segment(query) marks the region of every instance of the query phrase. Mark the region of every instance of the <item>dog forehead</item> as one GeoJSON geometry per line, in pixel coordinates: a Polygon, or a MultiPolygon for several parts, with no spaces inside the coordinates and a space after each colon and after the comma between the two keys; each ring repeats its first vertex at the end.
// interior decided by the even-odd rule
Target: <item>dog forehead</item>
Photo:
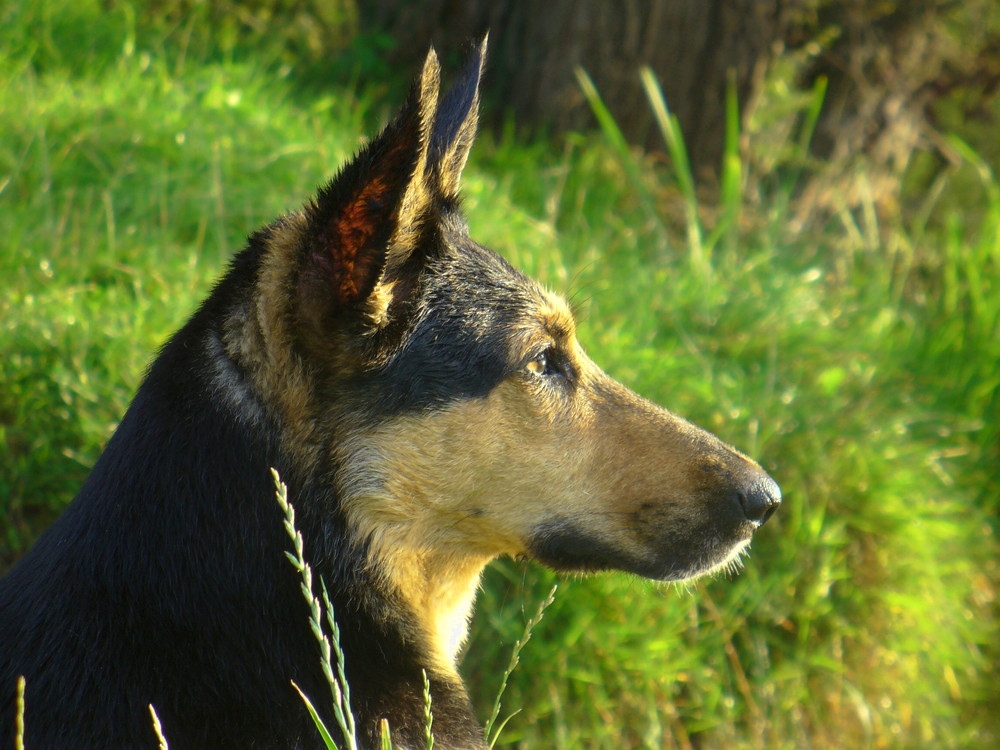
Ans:
{"type": "Polygon", "coordinates": [[[457,329],[444,334],[448,339],[457,332],[463,340],[492,341],[493,345],[507,350],[515,358],[545,342],[560,344],[570,342],[575,336],[575,319],[566,301],[514,267],[494,251],[474,241],[464,231],[451,235],[445,234],[445,247],[439,266],[430,273],[423,300],[425,325],[432,321],[438,325],[457,329]]]}
{"type": "Polygon", "coordinates": [[[461,319],[467,317],[473,324],[478,317],[491,322],[495,317],[513,326],[516,317],[538,311],[545,295],[538,284],[511,265],[497,253],[471,239],[468,235],[459,233],[445,233],[443,237],[443,253],[428,269],[423,303],[431,308],[445,310],[451,318],[461,319]]]}

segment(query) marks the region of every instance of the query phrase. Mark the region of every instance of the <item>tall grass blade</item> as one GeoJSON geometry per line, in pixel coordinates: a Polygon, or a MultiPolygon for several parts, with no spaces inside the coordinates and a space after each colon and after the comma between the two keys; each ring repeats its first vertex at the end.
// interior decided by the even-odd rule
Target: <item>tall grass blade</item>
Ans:
{"type": "Polygon", "coordinates": [[[818,76],[813,86],[808,107],[806,108],[798,138],[798,155],[803,165],[806,161],[811,143],[827,92],[828,80],[825,76],[818,76]]]}
{"type": "Polygon", "coordinates": [[[963,160],[973,168],[979,177],[991,203],[1000,202],[1000,186],[993,169],[987,161],[973,148],[965,140],[954,134],[946,135],[947,143],[959,153],[963,160]]]}
{"type": "Polygon", "coordinates": [[[786,215],[787,209],[795,194],[803,173],[810,162],[810,146],[826,96],[828,80],[823,76],[819,76],[813,85],[808,103],[802,115],[802,119],[793,153],[791,154],[789,174],[783,185],[782,189],[774,199],[777,208],[776,215],[782,217],[786,215]]]}
{"type": "MultiPolygon", "coordinates": [[[[321,666],[333,697],[332,706],[335,718],[343,734],[348,750],[357,750],[356,726],[349,702],[349,690],[343,666],[344,658],[339,641],[339,629],[336,625],[329,597],[323,584],[323,606],[314,593],[311,568],[304,558],[304,543],[301,533],[296,529],[294,508],[288,500],[288,490],[276,470],[272,467],[271,471],[275,485],[277,500],[285,516],[284,526],[293,543],[294,553],[286,552],[286,556],[299,573],[302,579],[301,590],[310,612],[310,626],[319,646],[321,666]],[[334,637],[337,660],[337,675],[333,671],[331,653],[334,649],[322,628],[324,604],[326,608],[326,616],[334,637]]],[[[329,732],[302,692],[295,686],[303,698],[321,733],[328,737],[329,732]]]]}
{"type": "Polygon", "coordinates": [[[15,738],[14,743],[15,750],[24,750],[25,712],[25,697],[26,681],[24,677],[20,676],[17,681],[16,694],[15,738]]]}
{"type": "Polygon", "coordinates": [[[380,746],[381,750],[393,750],[390,729],[387,719],[383,718],[380,721],[380,746]]]}
{"type": "Polygon", "coordinates": [[[670,113],[661,88],[652,70],[648,67],[643,67],[640,72],[640,77],[659,129],[666,144],[674,166],[676,179],[684,202],[685,208],[688,242],[692,263],[697,270],[707,271],[710,263],[703,241],[703,231],[698,215],[698,201],[696,193],[696,185],[691,168],[682,131],[678,119],[670,113]]]}
{"type": "Polygon", "coordinates": [[[720,237],[726,237],[727,250],[734,251],[739,243],[743,198],[743,162],[740,145],[741,124],[735,77],[735,73],[731,71],[727,81],[725,134],[720,183],[721,217],[706,243],[709,248],[714,248],[720,237]]]}
{"type": "MultiPolygon", "coordinates": [[[[664,229],[662,219],[651,194],[643,178],[641,169],[625,137],[612,114],[603,101],[592,80],[582,68],[577,67],[574,71],[580,87],[594,114],[602,131],[616,153],[622,166],[640,201],[644,211],[656,227],[664,229]]],[[[658,237],[666,237],[666,231],[657,232],[658,237]]]]}
{"type": "Polygon", "coordinates": [[[151,715],[154,732],[156,734],[158,742],[158,750],[169,750],[168,743],[163,733],[161,723],[153,705],[150,703],[148,707],[151,715]]]}
{"type": "Polygon", "coordinates": [[[291,683],[294,689],[298,692],[322,738],[327,750],[338,750],[337,746],[321,718],[310,700],[293,680],[291,683]]]}
{"type": "Polygon", "coordinates": [[[542,619],[545,611],[554,601],[555,596],[558,586],[554,585],[547,596],[540,604],[535,614],[526,624],[525,629],[520,639],[514,645],[509,662],[503,676],[492,710],[490,717],[485,726],[485,734],[489,741],[489,747],[493,748],[503,727],[511,717],[507,718],[494,732],[493,729],[501,708],[501,700],[507,686],[509,678],[518,664],[521,651],[530,638],[533,629],[542,619]]]}

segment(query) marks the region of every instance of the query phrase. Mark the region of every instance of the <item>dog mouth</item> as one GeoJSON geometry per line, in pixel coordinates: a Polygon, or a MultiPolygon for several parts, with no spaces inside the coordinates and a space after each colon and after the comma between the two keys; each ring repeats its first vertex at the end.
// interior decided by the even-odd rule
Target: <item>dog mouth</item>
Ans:
{"type": "Polygon", "coordinates": [[[649,579],[657,581],[672,582],[689,581],[719,571],[724,571],[734,574],[742,568],[742,559],[752,540],[752,529],[745,523],[737,537],[719,535],[706,538],[699,544],[665,547],[639,560],[637,566],[630,571],[649,579]]]}
{"type": "Polygon", "coordinates": [[[681,582],[693,580],[706,575],[710,575],[719,571],[733,575],[742,569],[744,556],[749,552],[751,537],[745,539],[735,544],[728,545],[728,549],[721,547],[704,556],[693,565],[686,567],[674,566],[661,571],[659,575],[647,576],[654,580],[661,581],[681,582]]]}
{"type": "Polygon", "coordinates": [[[576,514],[563,510],[557,511],[534,527],[527,544],[530,556],[539,562],[558,571],[585,573],[609,570],[625,571],[656,581],[683,581],[721,570],[734,573],[742,567],[741,560],[757,530],[772,517],[782,502],[780,487],[758,466],[745,459],[738,472],[706,471],[707,481],[699,487],[664,491],[662,483],[651,494],[626,499],[616,497],[576,514]]]}
{"type": "Polygon", "coordinates": [[[628,572],[655,581],[686,581],[720,570],[735,572],[742,567],[741,560],[759,523],[745,520],[724,531],[720,529],[671,530],[647,533],[641,545],[616,543],[594,532],[581,528],[572,520],[560,518],[539,526],[528,542],[529,555],[541,564],[561,572],[586,573],[614,570],[628,572]]]}

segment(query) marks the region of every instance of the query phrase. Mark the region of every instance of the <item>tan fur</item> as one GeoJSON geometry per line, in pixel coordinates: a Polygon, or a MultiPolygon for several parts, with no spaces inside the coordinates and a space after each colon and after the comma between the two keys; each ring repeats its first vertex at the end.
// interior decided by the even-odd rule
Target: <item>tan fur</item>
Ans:
{"type": "Polygon", "coordinates": [[[376,329],[384,327],[389,321],[390,308],[394,300],[394,290],[396,282],[378,283],[366,303],[366,312],[372,327],[376,329]]]}
{"type": "Polygon", "coordinates": [[[244,301],[240,315],[230,315],[223,334],[223,344],[229,357],[246,369],[250,377],[250,386],[284,426],[283,438],[286,448],[301,456],[304,466],[312,465],[319,456],[319,441],[317,437],[315,415],[321,412],[317,407],[310,377],[306,371],[295,344],[297,331],[301,336],[302,323],[295,306],[296,296],[292,287],[292,278],[305,221],[301,212],[289,215],[274,227],[260,272],[254,295],[244,301]]]}
{"type": "Polygon", "coordinates": [[[355,436],[338,447],[338,462],[344,467],[338,479],[349,524],[362,539],[370,540],[373,564],[414,612],[425,647],[441,671],[454,672],[455,657],[462,643],[482,566],[497,556],[527,554],[526,542],[540,521],[569,513],[590,533],[640,557],[644,554],[646,526],[672,519],[684,524],[700,513],[688,498],[696,494],[700,483],[711,482],[712,466],[723,452],[731,459],[737,452],[704,439],[701,431],[613,381],[588,358],[576,342],[572,317],[563,302],[549,294],[539,298],[537,324],[525,326],[518,338],[526,356],[550,343],[569,354],[582,384],[568,402],[541,385],[529,370],[504,382],[484,399],[462,401],[432,413],[406,416],[355,436]]]}

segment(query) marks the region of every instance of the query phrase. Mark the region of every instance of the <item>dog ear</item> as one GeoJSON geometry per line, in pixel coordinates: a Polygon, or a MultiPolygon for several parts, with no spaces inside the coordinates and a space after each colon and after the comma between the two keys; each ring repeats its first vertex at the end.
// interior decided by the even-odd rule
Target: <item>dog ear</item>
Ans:
{"type": "Polygon", "coordinates": [[[300,279],[300,293],[313,316],[327,312],[365,306],[381,284],[388,268],[398,265],[407,259],[421,239],[437,199],[436,189],[427,162],[438,101],[440,68],[436,55],[432,49],[400,112],[329,184],[320,190],[314,202],[306,208],[307,224],[305,256],[300,279]]]}
{"type": "Polygon", "coordinates": [[[449,90],[438,109],[433,128],[430,147],[430,162],[436,174],[439,189],[443,198],[454,200],[458,198],[461,176],[477,131],[479,103],[479,87],[485,59],[488,33],[472,48],[465,69],[449,90]]]}
{"type": "Polygon", "coordinates": [[[359,311],[368,325],[382,329],[393,317],[394,304],[411,294],[428,254],[434,246],[429,237],[443,205],[457,200],[461,175],[476,133],[478,119],[479,87],[486,47],[486,36],[474,47],[464,70],[438,106],[440,66],[432,48],[421,72],[399,114],[318,195],[316,201],[307,208],[307,253],[300,281],[300,293],[306,315],[322,326],[330,314],[349,309],[359,311]]]}

